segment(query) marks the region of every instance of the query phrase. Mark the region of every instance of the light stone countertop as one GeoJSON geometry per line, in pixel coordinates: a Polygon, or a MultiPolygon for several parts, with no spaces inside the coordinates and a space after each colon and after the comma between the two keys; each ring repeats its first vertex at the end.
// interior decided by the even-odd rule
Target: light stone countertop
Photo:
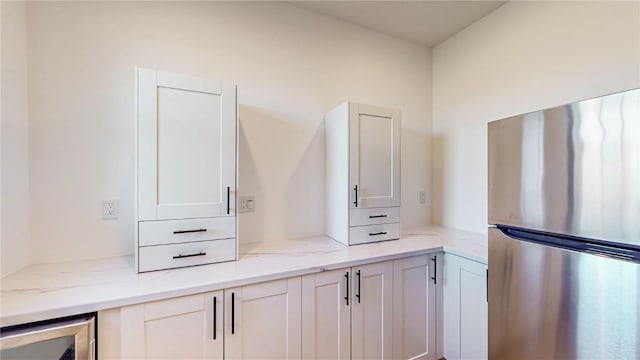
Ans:
{"type": "Polygon", "coordinates": [[[240,244],[240,260],[230,262],[138,274],[134,273],[134,258],[130,256],[63,263],[32,265],[1,279],[0,316],[0,327],[96,311],[145,302],[200,293],[265,281],[316,273],[324,271],[430,253],[444,251],[476,261],[487,263],[487,244],[486,235],[444,228],[429,227],[411,232],[396,240],[347,247],[327,237],[270,242],[240,244]]]}

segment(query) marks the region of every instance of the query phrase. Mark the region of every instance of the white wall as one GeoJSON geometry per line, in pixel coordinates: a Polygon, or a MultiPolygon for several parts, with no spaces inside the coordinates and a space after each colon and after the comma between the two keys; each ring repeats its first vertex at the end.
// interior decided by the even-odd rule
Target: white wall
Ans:
{"type": "Polygon", "coordinates": [[[1,218],[0,229],[1,277],[24,266],[30,261],[31,251],[29,236],[29,163],[28,138],[27,65],[27,23],[25,2],[1,2],[1,193],[1,218]]]}
{"type": "Polygon", "coordinates": [[[401,108],[403,125],[402,172],[404,228],[429,223],[429,205],[418,204],[420,190],[429,190],[431,111],[430,50],[283,3],[150,2],[144,3],[29,3],[29,64],[31,223],[36,263],[118,255],[133,253],[134,95],[134,65],[238,83],[240,108],[240,194],[256,195],[256,212],[240,215],[240,236],[244,242],[315,236],[324,234],[324,140],[322,120],[324,113],[345,99],[401,108]],[[100,210],[102,199],[120,199],[120,220],[103,221],[100,210]]]}
{"type": "Polygon", "coordinates": [[[487,122],[527,112],[632,88],[640,87],[640,2],[558,2],[509,2],[487,16],[433,49],[433,171],[432,175],[433,219],[434,223],[477,232],[487,232],[487,122]]]}

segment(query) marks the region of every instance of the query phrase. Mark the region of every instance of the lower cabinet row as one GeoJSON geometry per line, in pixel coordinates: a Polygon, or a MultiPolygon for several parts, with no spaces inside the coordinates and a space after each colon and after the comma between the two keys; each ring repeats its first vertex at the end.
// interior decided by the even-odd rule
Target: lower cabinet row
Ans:
{"type": "Polygon", "coordinates": [[[435,359],[435,319],[436,309],[434,255],[425,255],[391,261],[371,264],[227,289],[213,292],[124,307],[119,309],[118,323],[119,335],[109,330],[109,321],[115,315],[104,312],[100,345],[102,358],[171,359],[299,359],[435,359]],[[108,343],[119,342],[119,347],[108,343]]]}

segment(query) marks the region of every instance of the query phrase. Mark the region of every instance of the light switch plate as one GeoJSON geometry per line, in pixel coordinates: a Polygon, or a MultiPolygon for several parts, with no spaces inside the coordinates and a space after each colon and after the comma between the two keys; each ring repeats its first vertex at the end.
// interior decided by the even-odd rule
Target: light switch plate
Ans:
{"type": "Polygon", "coordinates": [[[249,196],[239,196],[238,212],[243,213],[250,212],[254,212],[255,210],[255,196],[251,195],[247,195],[249,196]]]}

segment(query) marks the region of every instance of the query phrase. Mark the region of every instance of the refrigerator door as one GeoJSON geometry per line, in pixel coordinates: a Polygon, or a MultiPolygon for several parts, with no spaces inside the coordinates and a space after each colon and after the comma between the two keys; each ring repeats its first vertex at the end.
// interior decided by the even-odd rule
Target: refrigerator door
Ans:
{"type": "Polygon", "coordinates": [[[489,304],[489,359],[507,359],[640,359],[640,263],[518,240],[507,236],[498,228],[489,228],[489,273],[488,282],[489,304]]]}
{"type": "Polygon", "coordinates": [[[628,91],[488,123],[489,223],[543,231],[552,233],[565,234],[640,247],[640,89],[628,91]]]}

